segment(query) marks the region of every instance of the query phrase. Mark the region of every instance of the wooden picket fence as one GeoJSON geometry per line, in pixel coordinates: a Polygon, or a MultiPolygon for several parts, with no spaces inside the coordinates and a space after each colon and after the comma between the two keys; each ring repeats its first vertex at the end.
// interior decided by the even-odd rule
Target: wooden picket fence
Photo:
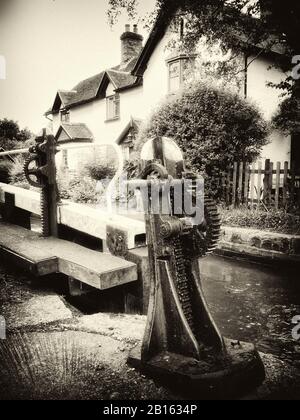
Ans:
{"type": "Polygon", "coordinates": [[[297,172],[294,167],[289,168],[289,163],[285,162],[283,166],[280,162],[274,163],[267,159],[264,164],[260,162],[254,164],[244,163],[235,163],[222,174],[219,180],[221,184],[223,200],[227,206],[231,206],[238,207],[242,205],[246,205],[252,208],[258,208],[262,207],[266,209],[272,208],[279,209],[279,208],[288,209],[295,208],[300,209],[300,172],[297,172]]]}

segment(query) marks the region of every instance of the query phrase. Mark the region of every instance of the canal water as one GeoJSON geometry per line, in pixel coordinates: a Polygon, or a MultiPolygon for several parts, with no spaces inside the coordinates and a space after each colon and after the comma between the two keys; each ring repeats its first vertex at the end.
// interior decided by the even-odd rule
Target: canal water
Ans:
{"type": "MultiPolygon", "coordinates": [[[[211,256],[201,260],[200,265],[203,288],[210,310],[222,334],[226,337],[231,339],[255,343],[261,352],[269,353],[300,367],[300,342],[293,340],[292,333],[293,325],[292,320],[296,315],[300,315],[300,284],[299,273],[292,266],[286,269],[258,264],[245,261],[217,256],[211,256]]],[[[101,300],[99,291],[86,296],[68,299],[71,304],[84,313],[91,314],[104,311],[103,304],[103,297],[101,300]]],[[[117,312],[121,310],[122,303],[118,311],[118,304],[115,308],[117,312]]],[[[114,300],[117,292],[115,289],[114,294],[114,300]]]]}
{"type": "MultiPolygon", "coordinates": [[[[291,319],[300,314],[300,282],[299,269],[291,265],[286,267],[270,266],[234,259],[217,256],[211,256],[200,260],[201,275],[204,292],[211,312],[219,328],[225,337],[242,341],[250,341],[255,343],[260,351],[273,354],[300,367],[300,341],[293,340],[292,335],[293,324],[291,319]]],[[[103,311],[103,307],[99,305],[100,300],[99,291],[83,297],[67,299],[70,303],[83,313],[91,314],[103,311]]],[[[32,229],[40,232],[40,221],[37,217],[32,219],[32,229]]]]}
{"type": "Polygon", "coordinates": [[[292,267],[279,269],[278,267],[265,266],[239,260],[212,256],[202,260],[200,264],[204,291],[212,314],[223,335],[229,338],[255,342],[260,351],[273,354],[300,367],[300,342],[293,340],[292,335],[293,326],[292,321],[293,317],[300,314],[300,281],[299,272],[292,267]]]}

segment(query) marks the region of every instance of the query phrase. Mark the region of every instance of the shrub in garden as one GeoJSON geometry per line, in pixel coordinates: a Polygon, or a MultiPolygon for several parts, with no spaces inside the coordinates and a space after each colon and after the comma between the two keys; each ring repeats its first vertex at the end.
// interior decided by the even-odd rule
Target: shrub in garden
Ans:
{"type": "Polygon", "coordinates": [[[262,148],[267,142],[268,126],[257,108],[239,95],[202,82],[196,82],[187,86],[184,90],[173,96],[159,106],[141,130],[138,141],[138,149],[140,150],[145,141],[156,136],[172,137],[185,153],[185,159],[191,169],[204,175],[207,179],[207,184],[209,188],[209,180],[212,175],[224,170],[235,161],[244,161],[251,162],[259,156],[262,148]]]}
{"type": "Polygon", "coordinates": [[[116,170],[116,169],[113,163],[91,163],[85,166],[85,168],[89,176],[93,179],[97,181],[100,181],[106,179],[111,179],[115,176],[116,170]]]}
{"type": "Polygon", "coordinates": [[[96,204],[98,201],[96,190],[96,181],[87,176],[77,176],[70,179],[58,177],[58,181],[57,179],[60,198],[63,199],[69,200],[76,203],[96,204]]]}

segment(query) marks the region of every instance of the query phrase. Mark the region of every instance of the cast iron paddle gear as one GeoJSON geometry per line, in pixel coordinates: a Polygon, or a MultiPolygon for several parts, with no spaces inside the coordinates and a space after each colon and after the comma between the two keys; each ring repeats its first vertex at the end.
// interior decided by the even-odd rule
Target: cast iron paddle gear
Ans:
{"type": "Polygon", "coordinates": [[[24,167],[25,176],[28,182],[32,187],[41,189],[41,200],[40,198],[41,215],[42,235],[45,237],[52,236],[57,236],[57,218],[56,209],[58,192],[57,191],[56,180],[55,157],[55,141],[53,135],[47,135],[46,130],[43,130],[42,134],[36,138],[36,144],[29,149],[31,155],[25,160],[24,167]]]}
{"type": "Polygon", "coordinates": [[[220,396],[224,397],[260,384],[264,378],[264,368],[258,353],[252,344],[241,343],[237,346],[231,346],[233,341],[223,338],[210,313],[202,289],[199,264],[199,258],[211,254],[218,244],[221,224],[217,208],[213,201],[204,195],[204,186],[202,178],[194,174],[186,172],[182,153],[174,142],[167,138],[157,138],[146,143],[141,155],[145,163],[140,182],[134,181],[133,185],[143,191],[145,207],[145,218],[149,258],[150,286],[150,301],[147,321],[143,344],[131,352],[128,363],[157,380],[169,385],[178,386],[181,391],[187,389],[195,397],[220,396]]]}

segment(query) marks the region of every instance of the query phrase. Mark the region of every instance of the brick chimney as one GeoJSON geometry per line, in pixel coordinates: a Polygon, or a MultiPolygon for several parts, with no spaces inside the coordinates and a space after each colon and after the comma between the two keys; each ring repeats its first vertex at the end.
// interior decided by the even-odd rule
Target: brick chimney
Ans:
{"type": "Polygon", "coordinates": [[[133,24],[133,29],[131,32],[131,27],[128,23],[125,27],[125,31],[121,37],[121,54],[122,64],[129,62],[132,58],[137,57],[140,53],[143,47],[143,36],[138,33],[138,26],[133,24]]]}

